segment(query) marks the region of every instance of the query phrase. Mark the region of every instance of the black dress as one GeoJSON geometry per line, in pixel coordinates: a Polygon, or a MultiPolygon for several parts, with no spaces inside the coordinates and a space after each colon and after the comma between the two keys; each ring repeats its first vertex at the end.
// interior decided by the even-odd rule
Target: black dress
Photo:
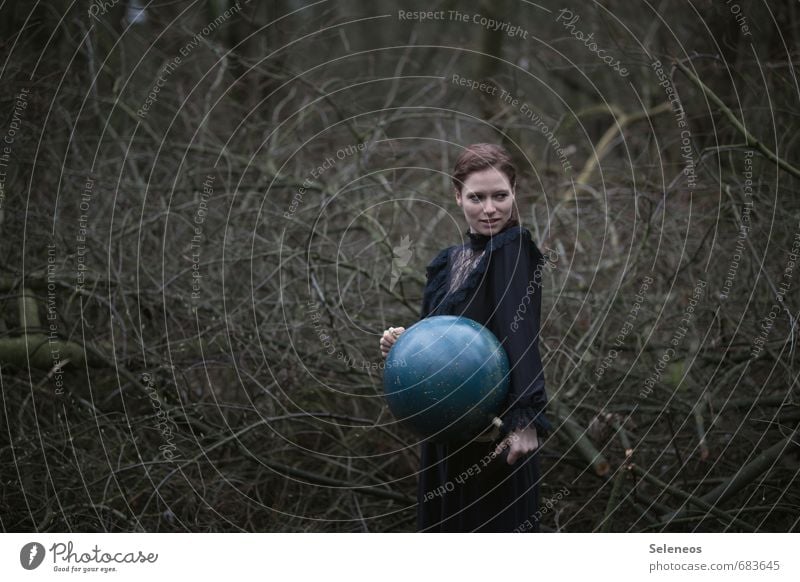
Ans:
{"type": "Polygon", "coordinates": [[[441,444],[424,441],[421,446],[421,465],[417,493],[417,530],[427,532],[539,532],[538,513],[540,468],[538,451],[524,456],[511,465],[506,462],[507,451],[494,458],[495,447],[510,431],[534,425],[541,440],[550,433],[552,426],[544,414],[547,399],[538,344],[541,304],[541,271],[544,261],[529,232],[514,221],[492,236],[466,232],[467,243],[442,250],[427,267],[427,284],[424,293],[421,318],[437,315],[462,315],[481,323],[494,333],[506,350],[511,370],[510,394],[501,418],[505,422],[501,432],[491,440],[441,444]]]}

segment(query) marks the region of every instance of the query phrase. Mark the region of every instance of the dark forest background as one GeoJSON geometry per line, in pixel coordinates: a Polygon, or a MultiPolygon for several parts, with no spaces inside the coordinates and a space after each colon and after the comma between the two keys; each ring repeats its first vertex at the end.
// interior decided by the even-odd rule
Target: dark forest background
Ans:
{"type": "Polygon", "coordinates": [[[480,140],[504,144],[519,163],[519,214],[552,265],[545,271],[541,342],[554,433],[543,446],[542,521],[545,531],[797,531],[800,522],[798,342],[800,123],[800,4],[790,1],[521,2],[189,1],[57,1],[0,3],[0,99],[3,113],[0,141],[0,529],[10,531],[414,531],[418,439],[393,420],[383,398],[378,336],[389,326],[411,326],[418,318],[425,266],[441,248],[459,243],[467,226],[451,194],[449,173],[461,147],[480,140]],[[402,18],[398,11],[460,11],[468,20],[402,18]],[[497,88],[494,93],[453,83],[453,74],[497,88]]]}

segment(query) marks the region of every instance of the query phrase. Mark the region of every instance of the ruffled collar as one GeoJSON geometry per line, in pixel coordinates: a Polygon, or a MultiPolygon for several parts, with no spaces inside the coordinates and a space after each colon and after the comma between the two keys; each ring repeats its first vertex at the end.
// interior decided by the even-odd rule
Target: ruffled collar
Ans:
{"type": "Polygon", "coordinates": [[[506,223],[502,229],[492,235],[488,235],[480,233],[474,233],[469,230],[465,232],[465,238],[469,239],[470,248],[474,250],[483,250],[494,235],[495,236],[507,231],[520,223],[512,216],[506,223]]]}

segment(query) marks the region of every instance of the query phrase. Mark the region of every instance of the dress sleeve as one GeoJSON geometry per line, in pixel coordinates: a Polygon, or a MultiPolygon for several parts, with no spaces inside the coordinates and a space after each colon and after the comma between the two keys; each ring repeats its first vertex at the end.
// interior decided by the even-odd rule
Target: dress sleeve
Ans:
{"type": "Polygon", "coordinates": [[[542,289],[542,270],[545,260],[526,230],[521,236],[497,249],[492,255],[489,281],[491,305],[494,310],[489,321],[489,327],[506,349],[510,367],[510,389],[503,421],[503,434],[525,428],[532,424],[536,427],[538,435],[543,438],[550,434],[552,427],[544,412],[547,400],[543,367],[538,346],[539,338],[542,289]]]}
{"type": "Polygon", "coordinates": [[[426,318],[434,308],[436,300],[440,297],[442,288],[446,283],[448,274],[447,270],[448,256],[450,248],[449,247],[439,252],[435,258],[426,266],[426,285],[424,290],[420,314],[420,320],[426,318]]]}

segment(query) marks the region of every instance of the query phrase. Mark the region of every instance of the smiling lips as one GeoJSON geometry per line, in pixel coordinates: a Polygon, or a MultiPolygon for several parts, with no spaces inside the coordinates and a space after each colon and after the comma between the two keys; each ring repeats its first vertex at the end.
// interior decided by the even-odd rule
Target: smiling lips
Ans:
{"type": "Polygon", "coordinates": [[[488,220],[482,220],[483,223],[489,225],[493,225],[500,221],[498,220],[500,219],[495,219],[490,221],[488,220]]]}

